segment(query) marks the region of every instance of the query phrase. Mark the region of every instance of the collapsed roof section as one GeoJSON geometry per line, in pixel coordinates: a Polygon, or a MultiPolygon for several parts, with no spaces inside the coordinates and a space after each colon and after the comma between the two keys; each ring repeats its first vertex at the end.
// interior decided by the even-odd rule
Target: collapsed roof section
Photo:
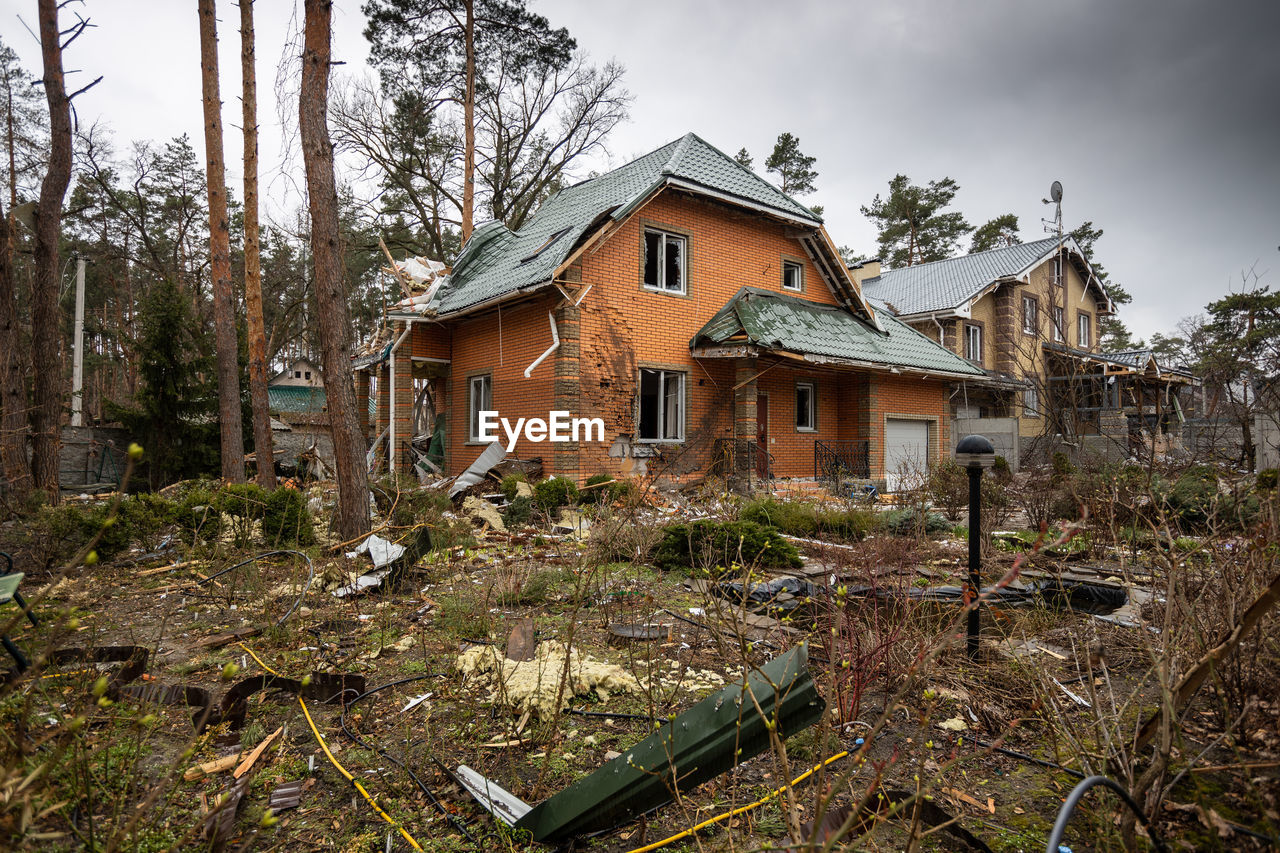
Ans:
{"type": "Polygon", "coordinates": [[[553,284],[587,241],[600,238],[643,206],[654,194],[669,188],[737,206],[789,225],[839,301],[877,328],[876,313],[868,309],[825,229],[820,217],[691,132],[674,141],[615,170],[564,189],[546,201],[517,233],[496,220],[479,226],[463,248],[451,271],[429,301],[411,300],[400,303],[390,316],[442,316],[470,311],[553,284]]]}
{"type": "Polygon", "coordinates": [[[884,313],[880,331],[845,310],[766,290],[744,287],[702,327],[690,342],[691,351],[697,357],[731,357],[768,352],[792,356],[809,363],[837,365],[965,379],[985,376],[984,371],[940,346],[906,324],[884,313]]]}
{"type": "MultiPolygon", "coordinates": [[[[1058,250],[1059,237],[1044,239],[886,271],[862,282],[864,295],[874,303],[887,306],[898,316],[909,318],[966,311],[971,303],[1001,282],[1025,280],[1032,270],[1054,257],[1058,250]]],[[[1113,308],[1108,295],[1074,238],[1062,238],[1063,249],[1089,288],[1095,288],[1112,314],[1113,308]]]]}

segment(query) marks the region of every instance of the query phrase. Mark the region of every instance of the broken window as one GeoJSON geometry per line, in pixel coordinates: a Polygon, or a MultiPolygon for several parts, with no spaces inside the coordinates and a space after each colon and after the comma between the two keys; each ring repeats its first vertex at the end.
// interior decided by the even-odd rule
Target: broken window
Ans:
{"type": "Polygon", "coordinates": [[[1055,342],[1065,342],[1064,317],[1064,311],[1062,307],[1054,305],[1051,309],[1053,329],[1053,337],[1055,342]]]}
{"type": "Polygon", "coordinates": [[[1028,296],[1023,296],[1022,301],[1023,314],[1022,327],[1024,333],[1029,334],[1036,334],[1038,327],[1038,303],[1035,297],[1028,296]]]}
{"type": "Polygon", "coordinates": [[[469,442],[480,442],[479,412],[492,410],[492,379],[490,374],[472,376],[469,381],[469,442]]]}
{"type": "Polygon", "coordinates": [[[676,293],[685,293],[685,271],[686,237],[652,229],[645,229],[644,287],[653,289],[676,293]]]}
{"type": "Polygon", "coordinates": [[[638,439],[642,441],[681,441],[684,437],[684,374],[680,372],[641,368],[638,413],[638,439]]]}
{"type": "Polygon", "coordinates": [[[799,263],[791,261],[782,261],[782,285],[783,289],[799,292],[803,290],[803,266],[799,263]]]}
{"type": "Polygon", "coordinates": [[[1023,394],[1023,412],[1025,417],[1039,417],[1040,415],[1038,387],[1032,385],[1024,389],[1023,394]]]}
{"type": "Polygon", "coordinates": [[[965,358],[978,365],[982,364],[982,327],[974,324],[966,324],[965,329],[965,358]]]}
{"type": "Polygon", "coordinates": [[[816,430],[816,389],[814,383],[802,382],[796,384],[796,430],[816,430]]]}
{"type": "Polygon", "coordinates": [[[1078,343],[1079,347],[1087,349],[1091,346],[1091,316],[1085,312],[1078,314],[1078,343]]]}

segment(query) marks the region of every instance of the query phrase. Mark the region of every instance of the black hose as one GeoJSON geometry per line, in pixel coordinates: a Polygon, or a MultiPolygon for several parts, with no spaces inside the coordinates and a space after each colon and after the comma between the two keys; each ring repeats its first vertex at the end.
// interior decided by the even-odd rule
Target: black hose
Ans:
{"type": "Polygon", "coordinates": [[[1007,756],[1048,768],[1059,770],[1081,779],[1086,778],[1084,773],[1047,760],[1038,758],[1025,753],[992,744],[974,737],[974,743],[979,746],[1002,754],[1007,756]]]}
{"type": "Polygon", "coordinates": [[[1149,837],[1156,850],[1166,853],[1167,849],[1160,837],[1156,834],[1154,826],[1124,788],[1106,776],[1096,775],[1083,779],[1071,792],[1059,811],[1046,847],[1046,853],[1057,853],[1066,830],[1067,823],[1084,795],[1092,788],[1099,785],[1109,788],[1119,795],[1122,801],[1137,817],[1147,831],[1149,837]]]}
{"type": "Polygon", "coordinates": [[[300,557],[306,561],[309,573],[307,581],[300,595],[286,613],[276,622],[275,627],[281,626],[303,601],[314,579],[314,566],[309,556],[302,552],[294,550],[273,550],[260,553],[250,558],[231,566],[225,568],[207,577],[197,581],[196,586],[202,586],[238,568],[271,556],[286,555],[292,555],[300,557]]]}
{"type": "Polygon", "coordinates": [[[409,677],[386,683],[366,691],[352,699],[344,705],[339,720],[343,733],[362,748],[371,750],[404,770],[432,805],[458,830],[474,845],[479,845],[476,840],[458,819],[447,811],[435,795],[409,767],[379,747],[370,744],[363,740],[348,727],[346,719],[346,712],[358,702],[373,694],[392,687],[438,677],[434,674],[409,677]]]}

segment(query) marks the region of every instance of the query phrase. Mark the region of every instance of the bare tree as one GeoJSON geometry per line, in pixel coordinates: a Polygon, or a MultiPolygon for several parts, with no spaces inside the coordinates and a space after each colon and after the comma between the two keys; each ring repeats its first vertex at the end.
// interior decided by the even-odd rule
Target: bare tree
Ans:
{"type": "Polygon", "coordinates": [[[368,532],[368,483],[350,365],[351,329],[343,279],[343,263],[332,147],[327,124],[327,103],[331,56],[330,48],[332,0],[305,0],[303,64],[299,108],[299,122],[311,217],[311,239],[316,300],[331,433],[333,442],[339,498],[337,532],[344,539],[354,539],[368,532]]]}
{"type": "Polygon", "coordinates": [[[238,366],[238,348],[230,265],[230,238],[226,195],[215,11],[213,0],[198,0],[204,124],[207,168],[206,182],[210,225],[210,269],[212,280],[218,387],[222,477],[226,482],[244,482],[244,451],[241,418],[238,366]]]}
{"type": "Polygon", "coordinates": [[[71,99],[96,84],[96,80],[69,96],[66,91],[62,59],[63,50],[89,27],[89,22],[82,18],[65,32],[59,29],[57,0],[38,0],[38,12],[43,68],[43,80],[50,121],[50,148],[47,168],[41,186],[37,210],[34,255],[35,276],[32,295],[32,355],[34,364],[44,365],[45,369],[34,371],[34,407],[31,418],[33,443],[32,470],[35,486],[46,491],[51,502],[59,502],[59,457],[63,388],[60,352],[61,341],[58,302],[60,290],[60,261],[59,244],[64,198],[70,182],[72,167],[71,99]]]}
{"type": "Polygon", "coordinates": [[[257,481],[263,488],[272,489],[276,487],[273,444],[270,419],[266,367],[266,341],[262,302],[258,209],[258,145],[253,0],[240,0],[243,128],[244,156],[244,246],[245,292],[247,312],[250,393],[253,415],[254,444],[257,463],[257,481]]]}

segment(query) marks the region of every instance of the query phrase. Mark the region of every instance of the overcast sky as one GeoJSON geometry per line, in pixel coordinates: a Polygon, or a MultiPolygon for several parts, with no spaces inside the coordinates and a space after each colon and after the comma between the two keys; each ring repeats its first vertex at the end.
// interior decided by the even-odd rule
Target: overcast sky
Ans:
{"type": "MultiPolygon", "coordinates": [[[[635,97],[631,121],[614,132],[608,168],[693,131],[731,155],[745,145],[760,165],[782,130],[798,135],[803,152],[817,156],[818,192],[800,200],[825,206],[828,229],[837,242],[872,254],[876,232],[859,210],[899,172],[920,183],[950,175],[961,185],[955,204],[974,225],[1007,211],[1020,216],[1023,240],[1037,239],[1051,209],[1040,203],[1053,179],[1063,182],[1066,227],[1089,219],[1105,231],[1095,257],[1135,297],[1122,316],[1138,335],[1165,330],[1241,281],[1241,271],[1255,268],[1274,289],[1280,280],[1280,2],[1116,2],[1108,0],[925,2],[777,2],[773,0],[531,0],[530,6],[572,33],[597,63],[615,58],[627,67],[626,84],[635,97]]],[[[112,126],[117,144],[189,133],[197,150],[203,150],[195,0],[90,0],[82,9],[100,26],[77,41],[67,59],[75,87],[102,73],[104,81],[77,102],[81,122],[101,118],[112,126]]],[[[296,23],[292,0],[258,0],[257,17],[264,182],[267,204],[278,213],[291,205],[290,183],[277,172],[283,148],[272,84],[296,23]]],[[[229,180],[238,185],[239,111],[238,6],[219,0],[229,180]]],[[[334,54],[358,74],[367,54],[358,0],[336,1],[334,54]]],[[[34,3],[6,0],[0,32],[31,69],[38,68],[38,47],[17,16],[35,29],[34,3]]]]}

